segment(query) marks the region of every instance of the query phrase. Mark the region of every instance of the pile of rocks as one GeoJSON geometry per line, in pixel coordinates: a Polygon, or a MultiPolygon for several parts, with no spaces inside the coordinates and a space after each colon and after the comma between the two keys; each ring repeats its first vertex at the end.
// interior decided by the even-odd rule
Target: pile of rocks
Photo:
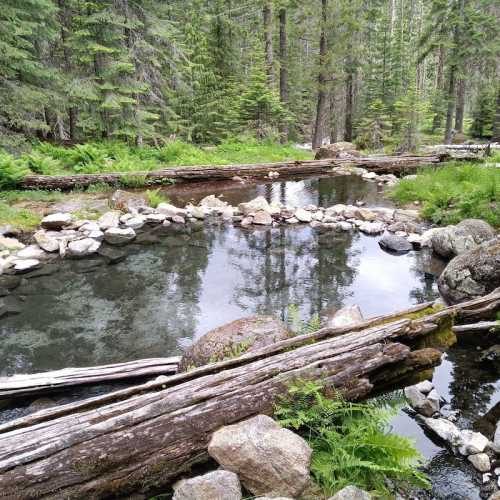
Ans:
{"type": "MultiPolygon", "coordinates": [[[[291,431],[283,428],[270,417],[263,415],[258,415],[239,423],[223,427],[214,433],[208,447],[208,453],[222,468],[197,477],[181,480],[175,484],[173,500],[239,500],[243,498],[242,487],[256,498],[261,499],[290,500],[301,497],[311,488],[310,467],[312,450],[304,439],[291,431]]],[[[369,500],[371,495],[353,486],[348,486],[329,500],[369,500]]]]}
{"type": "Polygon", "coordinates": [[[482,434],[471,430],[460,430],[454,423],[454,413],[449,413],[446,417],[443,413],[444,409],[441,405],[443,401],[430,381],[425,381],[405,389],[405,395],[410,405],[418,414],[423,416],[423,422],[426,427],[449,445],[454,452],[466,457],[476,470],[483,474],[482,479],[483,485],[489,484],[491,492],[495,489],[500,487],[500,464],[498,460],[500,452],[500,422],[498,423],[493,442],[482,434]]]}

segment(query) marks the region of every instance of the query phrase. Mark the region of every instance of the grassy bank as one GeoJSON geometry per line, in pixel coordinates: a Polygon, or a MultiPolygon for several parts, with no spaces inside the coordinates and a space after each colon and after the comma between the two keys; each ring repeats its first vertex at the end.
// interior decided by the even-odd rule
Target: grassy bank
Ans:
{"type": "MultiPolygon", "coordinates": [[[[485,220],[495,227],[500,227],[500,168],[490,168],[472,163],[451,163],[442,167],[422,169],[416,179],[403,179],[394,188],[390,194],[393,199],[402,204],[411,203],[417,201],[422,204],[422,215],[433,222],[439,224],[453,224],[467,218],[479,218],[485,220]]],[[[500,162],[500,157],[490,160],[500,162]]]]}
{"type": "Polygon", "coordinates": [[[85,173],[128,172],[148,171],[162,168],[195,165],[222,165],[248,163],[274,162],[312,158],[311,152],[298,149],[291,145],[286,145],[248,140],[226,142],[214,147],[202,148],[176,140],[161,147],[144,146],[139,148],[130,146],[124,143],[111,141],[78,145],[70,148],[44,143],[35,146],[32,151],[17,158],[0,151],[0,188],[8,188],[16,186],[26,174],[33,173],[47,175],[85,173]]]}

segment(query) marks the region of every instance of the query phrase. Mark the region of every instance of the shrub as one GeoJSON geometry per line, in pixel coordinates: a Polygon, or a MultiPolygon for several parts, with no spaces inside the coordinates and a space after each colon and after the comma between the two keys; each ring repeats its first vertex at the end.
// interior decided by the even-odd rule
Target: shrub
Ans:
{"type": "Polygon", "coordinates": [[[4,189],[15,188],[23,179],[26,175],[30,174],[30,171],[23,161],[14,159],[14,157],[7,153],[0,151],[0,189],[4,189]]]}
{"type": "Polygon", "coordinates": [[[373,491],[385,498],[390,494],[385,480],[389,479],[399,487],[405,488],[409,486],[428,487],[429,483],[424,473],[417,469],[423,460],[410,439],[389,433],[389,421],[397,412],[397,403],[384,400],[361,403],[351,403],[344,400],[338,395],[330,399],[322,395],[322,386],[314,382],[299,381],[290,387],[288,395],[279,402],[274,414],[282,425],[300,433],[309,443],[313,450],[311,470],[314,479],[327,495],[331,495],[346,486],[352,484],[369,491],[373,491]]]}
{"type": "Polygon", "coordinates": [[[149,206],[156,208],[160,203],[169,201],[167,197],[160,192],[160,188],[153,190],[148,190],[145,194],[148,201],[149,206]]]}
{"type": "Polygon", "coordinates": [[[62,169],[62,164],[59,160],[47,155],[45,155],[37,151],[33,151],[32,153],[23,155],[21,159],[28,168],[33,172],[38,174],[47,175],[54,175],[60,173],[62,169]]]}

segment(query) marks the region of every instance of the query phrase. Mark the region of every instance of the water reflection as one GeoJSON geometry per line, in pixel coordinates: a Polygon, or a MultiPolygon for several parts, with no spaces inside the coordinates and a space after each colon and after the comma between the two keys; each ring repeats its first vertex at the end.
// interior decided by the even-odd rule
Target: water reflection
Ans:
{"type": "Polygon", "coordinates": [[[178,339],[196,337],[215,327],[239,317],[258,312],[284,318],[290,304],[298,304],[305,319],[328,308],[357,303],[366,316],[390,312],[436,296],[435,286],[418,269],[418,253],[402,256],[389,255],[379,249],[377,239],[356,233],[336,233],[320,234],[309,227],[288,227],[249,231],[234,227],[207,226],[203,231],[170,233],[161,237],[159,243],[149,246],[133,246],[131,256],[115,266],[98,265],[92,272],[80,273],[73,262],[65,262],[60,272],[48,277],[39,277],[31,281],[30,293],[22,286],[18,291],[25,304],[20,315],[3,318],[0,325],[0,356],[3,361],[1,375],[122,361],[144,357],[166,356],[179,353],[178,339]]]}

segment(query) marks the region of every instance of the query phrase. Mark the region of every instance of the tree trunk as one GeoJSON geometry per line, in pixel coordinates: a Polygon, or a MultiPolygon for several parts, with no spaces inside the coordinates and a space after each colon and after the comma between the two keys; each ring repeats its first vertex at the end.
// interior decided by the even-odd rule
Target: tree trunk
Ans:
{"type": "Polygon", "coordinates": [[[444,139],[444,144],[451,144],[453,137],[453,117],[455,109],[455,88],[456,68],[454,64],[450,67],[448,88],[447,95],[447,106],[446,121],[444,139]]]}
{"type": "Polygon", "coordinates": [[[323,141],[324,135],[324,124],[328,103],[326,86],[327,76],[327,61],[328,45],[326,32],[327,18],[328,0],[322,0],[321,27],[319,60],[318,83],[318,93],[316,111],[316,119],[312,143],[313,150],[320,147],[323,141]]]}
{"type": "Polygon", "coordinates": [[[436,82],[435,87],[434,110],[434,114],[432,128],[432,132],[434,132],[441,127],[442,123],[443,114],[442,109],[442,95],[444,87],[444,73],[445,51],[444,45],[440,43],[438,51],[438,56],[436,68],[436,82]]]}
{"type": "Polygon", "coordinates": [[[500,290],[488,296],[412,319],[413,311],[422,311],[423,305],[387,318],[373,318],[353,327],[333,329],[325,328],[311,334],[290,338],[238,357],[130,388],[40,412],[0,425],[0,492],[6,498],[69,498],[74,499],[122,497],[136,493],[147,494],[168,484],[195,463],[207,459],[207,445],[213,432],[221,427],[261,413],[271,414],[278,398],[287,393],[289,384],[298,379],[319,380],[329,389],[340,390],[347,399],[354,400],[366,397],[382,387],[391,386],[418,371],[440,364],[441,352],[433,348],[418,349],[418,339],[448,328],[454,317],[464,316],[479,318],[486,311],[493,316],[500,306],[500,290]]]}
{"type": "Polygon", "coordinates": [[[500,85],[498,85],[497,93],[496,106],[496,110],[495,119],[493,127],[493,135],[492,140],[495,142],[500,142],[500,85]]]}
{"type": "MultiPolygon", "coordinates": [[[[284,108],[287,109],[288,105],[288,71],[287,48],[287,12],[285,8],[281,8],[279,12],[279,24],[280,28],[279,33],[280,67],[280,79],[279,83],[280,95],[280,100],[284,108]]],[[[285,144],[288,140],[288,136],[289,132],[287,123],[284,120],[281,126],[281,139],[285,144]]]]}
{"type": "Polygon", "coordinates": [[[263,24],[264,32],[265,54],[266,70],[270,86],[274,85],[274,77],[273,44],[272,21],[272,6],[270,0],[265,0],[263,11],[263,24]]]}
{"type": "Polygon", "coordinates": [[[344,140],[348,142],[352,142],[353,136],[353,108],[354,76],[354,71],[352,59],[349,55],[347,61],[347,73],[345,93],[346,102],[345,107],[345,119],[344,136],[344,140]]]}
{"type": "Polygon", "coordinates": [[[457,98],[455,120],[455,131],[458,133],[463,134],[464,109],[465,107],[465,89],[466,91],[465,83],[465,79],[461,77],[457,83],[457,98]]]}

